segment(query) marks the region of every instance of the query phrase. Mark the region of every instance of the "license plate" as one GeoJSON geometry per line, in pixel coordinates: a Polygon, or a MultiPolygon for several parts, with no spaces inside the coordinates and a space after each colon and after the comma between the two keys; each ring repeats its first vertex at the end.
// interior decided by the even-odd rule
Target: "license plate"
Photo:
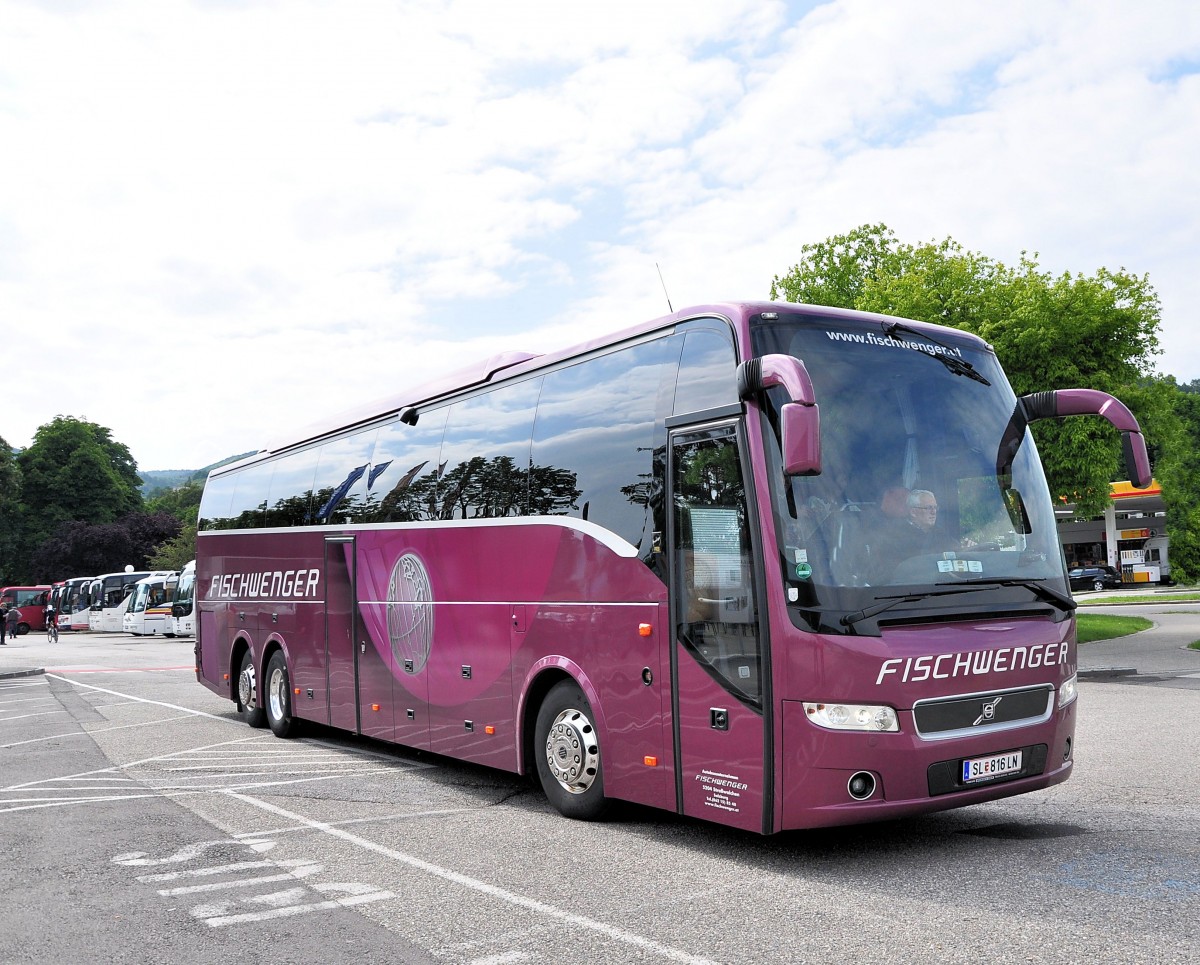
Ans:
{"type": "Polygon", "coordinates": [[[1020,772],[1022,768],[1022,752],[1018,750],[979,758],[965,759],[962,763],[962,783],[971,783],[984,781],[1011,774],[1020,772]]]}

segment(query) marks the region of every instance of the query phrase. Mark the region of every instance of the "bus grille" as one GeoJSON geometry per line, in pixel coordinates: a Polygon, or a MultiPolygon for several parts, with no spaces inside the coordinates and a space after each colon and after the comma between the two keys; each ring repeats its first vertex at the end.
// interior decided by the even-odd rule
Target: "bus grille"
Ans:
{"type": "Polygon", "coordinates": [[[1049,684],[1032,688],[993,692],[919,701],[913,707],[914,722],[918,736],[928,740],[946,739],[979,734],[1039,723],[1049,719],[1053,709],[1054,689],[1049,684]]]}

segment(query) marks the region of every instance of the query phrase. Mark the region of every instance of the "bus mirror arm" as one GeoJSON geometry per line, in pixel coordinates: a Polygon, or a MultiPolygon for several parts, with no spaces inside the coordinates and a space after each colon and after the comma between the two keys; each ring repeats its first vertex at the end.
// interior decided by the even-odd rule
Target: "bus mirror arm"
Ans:
{"type": "Polygon", "coordinates": [[[811,379],[803,362],[792,356],[780,354],[770,354],[743,362],[738,369],[738,390],[740,399],[752,398],[770,387],[781,386],[786,390],[790,401],[782,405],[780,412],[781,444],[784,473],[789,476],[802,475],[819,475],[821,471],[820,429],[819,414],[811,379]]]}
{"type": "Polygon", "coordinates": [[[997,458],[997,474],[1002,477],[1008,475],[1026,427],[1029,423],[1046,418],[1060,418],[1077,415],[1101,415],[1121,432],[1124,460],[1133,486],[1140,489],[1149,486],[1153,478],[1145,441],[1136,418],[1124,404],[1114,397],[1098,390],[1082,389],[1066,389],[1034,393],[1020,397],[1002,439],[997,458]]]}

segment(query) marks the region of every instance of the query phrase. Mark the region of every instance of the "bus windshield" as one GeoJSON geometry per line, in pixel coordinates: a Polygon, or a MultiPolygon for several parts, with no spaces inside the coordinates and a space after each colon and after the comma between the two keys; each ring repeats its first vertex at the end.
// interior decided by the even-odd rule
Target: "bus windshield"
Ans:
{"type": "MultiPolygon", "coordinates": [[[[994,355],[976,339],[939,330],[927,335],[916,325],[783,315],[756,325],[754,354],[785,353],[803,361],[812,379],[821,419],[822,470],[819,475],[790,477],[773,471],[771,495],[788,602],[809,611],[808,622],[832,632],[862,632],[850,614],[891,609],[890,601],[924,603],[927,608],[963,605],[974,584],[992,608],[1022,600],[1070,606],[1053,512],[1036,448],[1027,431],[1010,467],[997,453],[1017,401],[994,355]]],[[[782,390],[772,389],[768,419],[777,427],[782,390]]],[[[893,609],[911,619],[912,606],[893,609]]]]}

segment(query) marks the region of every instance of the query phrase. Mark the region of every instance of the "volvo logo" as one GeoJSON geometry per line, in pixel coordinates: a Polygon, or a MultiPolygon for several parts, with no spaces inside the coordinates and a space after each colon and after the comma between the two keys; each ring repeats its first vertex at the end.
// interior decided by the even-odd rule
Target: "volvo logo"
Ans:
{"type": "Polygon", "coordinates": [[[994,720],[996,713],[996,709],[1004,696],[999,696],[992,700],[984,703],[981,705],[981,714],[974,722],[972,726],[976,726],[994,720]]]}
{"type": "Polygon", "coordinates": [[[404,665],[406,661],[412,661],[414,673],[422,669],[429,656],[433,633],[433,610],[431,585],[427,571],[419,557],[410,553],[400,556],[392,570],[387,593],[387,625],[392,652],[398,664],[404,665]]]}

